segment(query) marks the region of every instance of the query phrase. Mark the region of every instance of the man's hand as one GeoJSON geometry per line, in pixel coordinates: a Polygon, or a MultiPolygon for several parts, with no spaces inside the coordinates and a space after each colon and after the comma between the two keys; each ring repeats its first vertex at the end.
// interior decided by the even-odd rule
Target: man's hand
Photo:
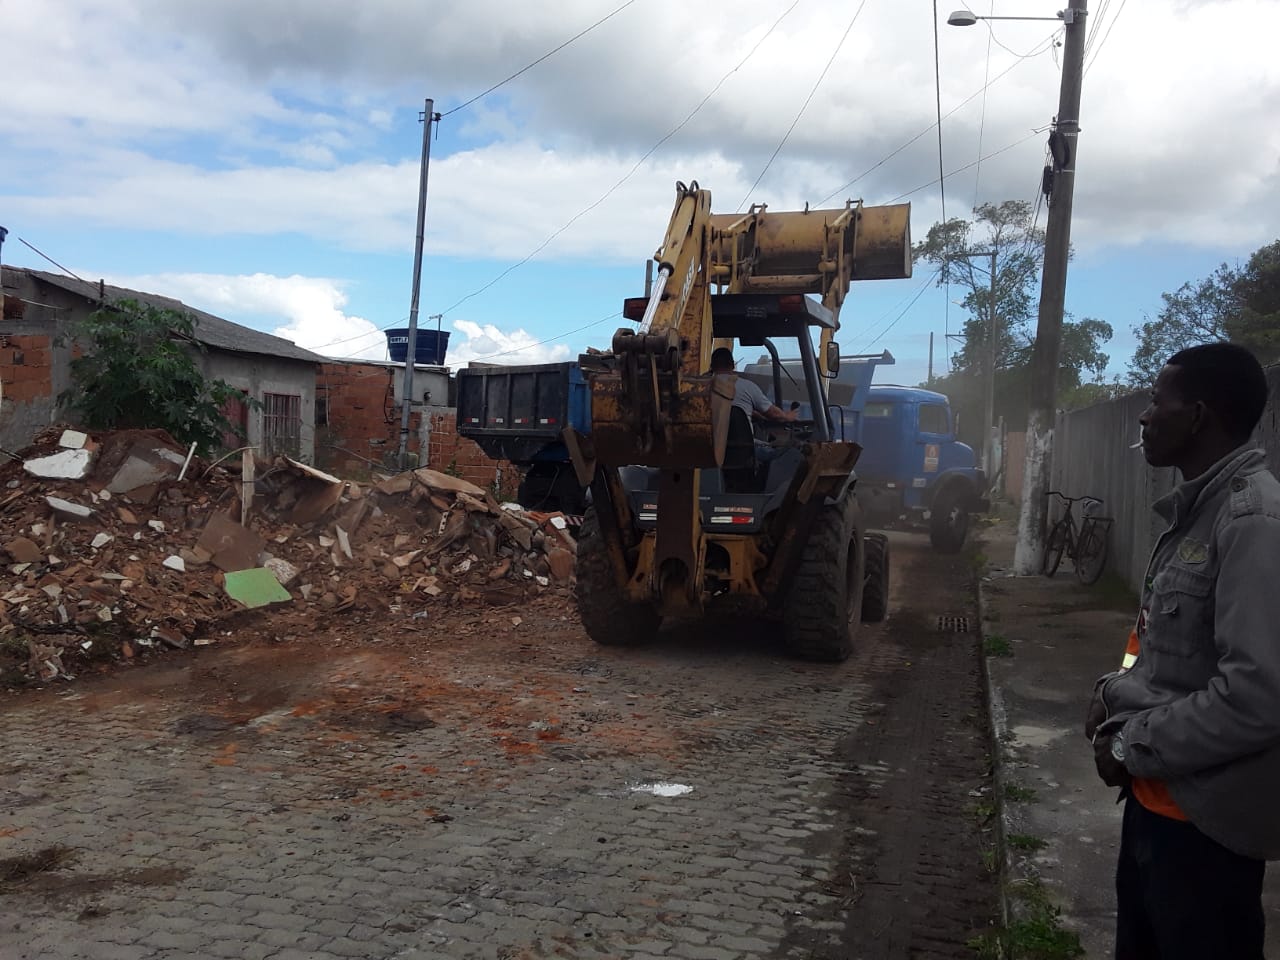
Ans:
{"type": "Polygon", "coordinates": [[[1093,738],[1093,746],[1096,770],[1099,776],[1106,785],[1114,787],[1126,787],[1132,782],[1132,776],[1124,765],[1112,754],[1112,745],[1113,735],[1104,735],[1093,738]]]}

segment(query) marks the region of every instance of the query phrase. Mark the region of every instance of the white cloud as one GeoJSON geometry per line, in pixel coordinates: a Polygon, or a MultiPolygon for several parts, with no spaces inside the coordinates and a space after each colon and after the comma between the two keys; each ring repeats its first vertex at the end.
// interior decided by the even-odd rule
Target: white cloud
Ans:
{"type": "MultiPolygon", "coordinates": [[[[270,332],[326,356],[381,360],[387,357],[385,334],[370,321],[344,312],[348,300],[342,281],[323,277],[181,273],[108,277],[110,283],[179,299],[187,304],[227,319],[270,332]]],[[[523,328],[507,331],[494,325],[453,320],[447,360],[451,367],[463,366],[473,360],[486,360],[507,365],[570,360],[571,349],[563,343],[543,343],[523,328]]]]}
{"type": "Polygon", "coordinates": [[[457,320],[452,323],[453,331],[448,350],[448,362],[451,367],[463,366],[474,360],[483,360],[506,365],[546,363],[570,360],[570,348],[563,344],[543,344],[522,328],[506,332],[491,324],[479,324],[465,320],[457,320]],[[462,334],[463,339],[459,341],[456,334],[462,334]]]}
{"type": "Polygon", "coordinates": [[[385,337],[371,321],[343,312],[348,299],[341,281],[320,277],[291,276],[283,277],[260,273],[249,275],[228,275],[193,273],[169,273],[110,278],[111,282],[131,288],[177,298],[191,306],[257,329],[268,329],[273,334],[293,341],[302,347],[327,355],[381,360],[386,358],[385,337]]]}

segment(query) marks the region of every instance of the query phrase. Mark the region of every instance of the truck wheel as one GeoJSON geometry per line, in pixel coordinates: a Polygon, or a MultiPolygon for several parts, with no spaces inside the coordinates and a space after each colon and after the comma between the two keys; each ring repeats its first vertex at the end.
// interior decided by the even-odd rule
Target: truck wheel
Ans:
{"type": "Polygon", "coordinates": [[[940,552],[951,553],[959,552],[965,541],[969,524],[969,512],[960,490],[951,489],[940,492],[931,510],[930,529],[931,544],[940,552]]]}
{"type": "Polygon", "coordinates": [[[618,584],[594,507],[588,507],[578,534],[576,569],[576,600],[583,627],[592,640],[598,644],[610,646],[633,646],[652,640],[661,623],[661,617],[652,606],[632,602],[618,584]]]}
{"type": "Polygon", "coordinates": [[[861,621],[867,623],[879,623],[887,616],[890,580],[888,539],[882,534],[869,534],[864,539],[865,559],[864,593],[862,598],[861,621]]]}
{"type": "Polygon", "coordinates": [[[865,571],[865,551],[861,513],[851,492],[838,504],[825,507],[817,519],[803,550],[801,561],[783,607],[783,641],[789,652],[803,659],[826,662],[841,662],[852,653],[861,619],[865,571]]]}

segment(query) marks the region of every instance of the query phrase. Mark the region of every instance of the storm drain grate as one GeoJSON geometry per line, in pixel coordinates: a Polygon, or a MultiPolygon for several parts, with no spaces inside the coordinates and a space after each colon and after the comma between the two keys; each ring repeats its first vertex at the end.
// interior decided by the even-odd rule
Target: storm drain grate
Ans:
{"type": "Polygon", "coordinates": [[[969,618],[964,616],[944,615],[939,615],[937,622],[937,628],[939,632],[950,633],[967,633],[969,630],[969,618]]]}

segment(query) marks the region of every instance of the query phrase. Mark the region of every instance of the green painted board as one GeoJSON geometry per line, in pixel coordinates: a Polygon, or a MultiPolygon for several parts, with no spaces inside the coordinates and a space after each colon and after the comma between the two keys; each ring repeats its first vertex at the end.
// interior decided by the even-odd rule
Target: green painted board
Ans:
{"type": "Polygon", "coordinates": [[[265,568],[253,568],[245,570],[225,573],[225,591],[231,598],[250,608],[260,607],[274,603],[289,602],[292,598],[288,591],[283,588],[272,571],[265,568]]]}

